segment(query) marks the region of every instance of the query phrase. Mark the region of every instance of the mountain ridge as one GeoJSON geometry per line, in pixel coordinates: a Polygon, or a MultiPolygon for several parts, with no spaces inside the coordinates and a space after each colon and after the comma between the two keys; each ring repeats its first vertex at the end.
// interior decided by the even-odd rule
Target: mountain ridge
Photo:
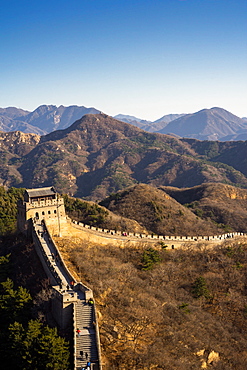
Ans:
{"type": "Polygon", "coordinates": [[[25,133],[33,133],[41,135],[45,135],[50,132],[68,127],[79,118],[86,114],[93,114],[100,113],[100,111],[94,108],[87,108],[83,106],[78,106],[74,105],[67,107],[61,105],[58,107],[55,105],[41,105],[31,112],[22,110],[22,109],[12,107],[4,108],[0,108],[0,129],[7,132],[20,130],[25,133]]]}
{"type": "Polygon", "coordinates": [[[188,114],[178,118],[170,123],[165,127],[158,132],[160,133],[167,134],[171,133],[176,134],[183,137],[199,139],[200,140],[221,140],[228,135],[231,137],[246,130],[247,133],[247,127],[245,123],[242,119],[223,109],[215,107],[215,108],[201,110],[193,114],[188,114]]]}
{"type": "MultiPolygon", "coordinates": [[[[247,136],[247,124],[246,120],[236,116],[222,108],[215,107],[210,109],[203,109],[198,112],[187,114],[168,114],[154,121],[145,120],[129,115],[119,114],[113,117],[119,121],[131,124],[148,132],[158,132],[164,134],[168,134],[179,137],[192,137],[201,140],[212,140],[229,141],[246,140],[247,136]]],[[[14,107],[0,108],[0,130],[7,132],[18,130],[29,134],[29,132],[41,135],[45,135],[56,130],[64,129],[68,127],[86,114],[97,114],[101,112],[93,107],[89,108],[73,105],[66,107],[62,105],[58,106],[54,105],[41,105],[32,112],[27,111],[14,107]]]]}
{"type": "Polygon", "coordinates": [[[0,175],[0,184],[7,186],[15,186],[28,188],[53,185],[60,191],[91,200],[101,200],[111,193],[140,182],[156,186],[192,187],[207,182],[220,182],[247,188],[247,142],[231,142],[199,141],[195,139],[181,139],[157,133],[149,133],[129,124],[117,120],[105,114],[89,114],[76,121],[69,127],[63,130],[58,130],[43,136],[35,136],[35,141],[31,143],[27,134],[22,134],[23,148],[23,153],[17,152],[20,145],[18,137],[11,133],[0,133],[1,168],[0,175]]]}

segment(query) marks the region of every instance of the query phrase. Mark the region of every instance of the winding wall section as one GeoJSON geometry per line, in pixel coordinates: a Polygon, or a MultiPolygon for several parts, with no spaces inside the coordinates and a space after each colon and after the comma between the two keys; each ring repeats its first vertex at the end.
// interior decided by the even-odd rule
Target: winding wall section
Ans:
{"type": "MultiPolygon", "coordinates": [[[[53,289],[52,310],[53,315],[61,329],[65,330],[69,327],[73,327],[74,355],[74,370],[81,370],[82,366],[85,366],[87,361],[91,360],[91,369],[98,370],[102,370],[100,348],[100,341],[95,304],[89,306],[88,302],[89,298],[93,298],[92,290],[80,282],[77,282],[68,269],[56,245],[45,224],[44,220],[40,221],[32,221],[32,235],[35,247],[44,269],[49,279],[53,289]],[[78,336],[77,329],[81,330],[78,336]],[[73,280],[74,286],[70,285],[73,280]]],[[[162,242],[165,247],[169,249],[180,248],[193,244],[202,243],[211,246],[220,243],[229,238],[246,237],[246,234],[237,232],[211,236],[166,236],[162,235],[122,232],[94,227],[76,221],[72,221],[74,227],[95,237],[98,237],[108,243],[113,241],[120,244],[128,242],[132,243],[149,242],[153,243],[162,242]]],[[[65,222],[71,222],[68,217],[65,222]]]]}
{"type": "Polygon", "coordinates": [[[88,300],[93,297],[92,290],[80,282],[76,281],[67,268],[60,253],[47,229],[44,221],[35,223],[33,220],[32,227],[32,235],[35,247],[44,269],[53,289],[52,310],[53,315],[61,329],[66,330],[73,325],[74,357],[74,370],[81,370],[82,366],[86,366],[87,361],[91,361],[91,370],[101,370],[100,342],[95,304],[89,305],[88,300]]]}
{"type": "Polygon", "coordinates": [[[112,241],[121,244],[121,241],[124,245],[127,242],[135,244],[139,244],[141,242],[146,243],[144,242],[153,243],[162,242],[168,249],[183,248],[189,245],[193,245],[202,243],[208,246],[208,247],[212,247],[216,244],[220,244],[225,240],[237,238],[242,237],[246,238],[247,234],[240,232],[234,232],[217,235],[205,236],[196,235],[194,236],[170,236],[151,234],[146,234],[126,232],[122,232],[114,230],[104,229],[92,226],[79,222],[73,220],[72,222],[75,228],[76,228],[87,233],[90,238],[90,234],[100,237],[103,242],[108,243],[112,241]]]}

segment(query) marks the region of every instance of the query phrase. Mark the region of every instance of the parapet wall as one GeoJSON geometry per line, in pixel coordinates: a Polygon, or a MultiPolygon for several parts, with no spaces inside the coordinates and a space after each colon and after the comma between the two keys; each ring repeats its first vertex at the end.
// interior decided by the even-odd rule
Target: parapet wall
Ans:
{"type": "Polygon", "coordinates": [[[59,250],[58,249],[52,236],[50,232],[49,233],[49,228],[47,228],[46,222],[44,219],[44,224],[46,228],[47,232],[50,242],[55,250],[61,265],[64,269],[67,275],[68,276],[69,276],[71,281],[77,281],[68,269],[59,250]]]}
{"type": "Polygon", "coordinates": [[[35,248],[36,251],[39,257],[45,272],[50,281],[52,285],[58,285],[62,284],[62,280],[60,276],[58,274],[51,262],[43,246],[39,236],[37,234],[34,226],[33,224],[32,232],[32,236],[35,248]]]}
{"type": "Polygon", "coordinates": [[[246,233],[238,232],[227,233],[218,235],[204,236],[194,235],[196,236],[171,236],[151,234],[136,233],[126,232],[121,232],[116,230],[112,230],[100,228],[72,220],[72,222],[76,228],[83,230],[87,230],[93,232],[99,236],[101,234],[103,238],[107,238],[108,243],[111,241],[108,239],[117,240],[121,244],[126,238],[126,241],[134,243],[147,242],[157,242],[159,241],[167,244],[168,248],[174,248],[176,242],[176,247],[181,247],[190,243],[200,243],[200,242],[208,244],[218,244],[225,240],[238,237],[246,237],[247,235],[246,233]]]}

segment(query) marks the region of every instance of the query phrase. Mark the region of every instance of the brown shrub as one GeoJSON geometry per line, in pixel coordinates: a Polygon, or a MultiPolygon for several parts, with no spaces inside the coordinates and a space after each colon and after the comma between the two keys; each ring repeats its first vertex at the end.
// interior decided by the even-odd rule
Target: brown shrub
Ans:
{"type": "Polygon", "coordinates": [[[202,361],[207,361],[207,356],[212,350],[220,354],[216,369],[246,369],[247,321],[247,298],[246,294],[247,276],[247,244],[235,244],[231,242],[213,250],[198,248],[189,251],[179,250],[168,251],[160,249],[161,262],[149,271],[141,271],[140,264],[144,249],[134,248],[119,248],[115,246],[86,245],[86,243],[71,250],[70,257],[83,281],[93,289],[98,309],[101,313],[100,330],[103,353],[108,360],[108,369],[126,369],[130,367],[137,370],[150,368],[161,369],[180,369],[184,370],[201,368],[202,361]],[[200,275],[204,278],[210,293],[210,299],[203,297],[195,298],[192,291],[193,283],[200,275]],[[195,354],[203,348],[205,353],[201,356],[195,354]]]}

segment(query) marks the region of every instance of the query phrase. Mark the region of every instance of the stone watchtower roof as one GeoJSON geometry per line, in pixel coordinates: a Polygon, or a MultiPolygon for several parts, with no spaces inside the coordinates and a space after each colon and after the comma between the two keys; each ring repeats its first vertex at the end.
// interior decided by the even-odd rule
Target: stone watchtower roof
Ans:
{"type": "Polygon", "coordinates": [[[26,189],[27,195],[28,193],[29,198],[50,196],[56,194],[54,187],[43,187],[45,188],[28,189],[26,189]]]}

